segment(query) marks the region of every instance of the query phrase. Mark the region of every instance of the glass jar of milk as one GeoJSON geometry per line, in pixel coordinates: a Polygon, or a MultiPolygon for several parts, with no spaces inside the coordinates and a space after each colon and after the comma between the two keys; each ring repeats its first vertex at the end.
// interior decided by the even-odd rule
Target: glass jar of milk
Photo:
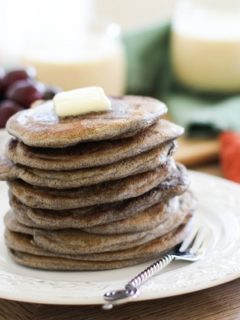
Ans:
{"type": "Polygon", "coordinates": [[[114,23],[108,23],[98,18],[81,19],[79,9],[76,13],[72,12],[70,18],[68,11],[64,12],[59,18],[59,12],[57,11],[50,24],[47,23],[52,17],[42,18],[42,26],[30,34],[29,40],[24,51],[22,60],[25,65],[35,66],[39,80],[51,85],[58,86],[64,90],[70,90],[76,88],[87,86],[101,86],[108,95],[121,95],[124,93],[126,77],[125,55],[123,46],[120,40],[120,27],[114,23]]]}
{"type": "Polygon", "coordinates": [[[172,54],[172,64],[175,75],[179,82],[188,87],[199,91],[228,93],[233,92],[240,91],[240,0],[182,0],[178,2],[173,21],[171,44],[172,54]]]}

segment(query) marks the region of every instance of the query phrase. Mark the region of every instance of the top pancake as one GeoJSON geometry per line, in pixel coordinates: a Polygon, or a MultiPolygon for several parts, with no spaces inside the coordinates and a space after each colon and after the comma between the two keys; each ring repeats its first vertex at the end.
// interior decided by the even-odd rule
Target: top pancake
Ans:
{"type": "Polygon", "coordinates": [[[75,117],[71,117],[61,118],[57,116],[54,110],[54,105],[51,101],[34,108],[20,112],[11,117],[7,124],[7,129],[9,133],[21,140],[27,145],[38,147],[49,147],[54,148],[71,146],[81,142],[114,139],[134,136],[136,134],[156,122],[167,110],[166,106],[158,100],[149,97],[127,96],[117,98],[111,98],[112,108],[110,111],[98,113],[91,113],[75,117]]]}

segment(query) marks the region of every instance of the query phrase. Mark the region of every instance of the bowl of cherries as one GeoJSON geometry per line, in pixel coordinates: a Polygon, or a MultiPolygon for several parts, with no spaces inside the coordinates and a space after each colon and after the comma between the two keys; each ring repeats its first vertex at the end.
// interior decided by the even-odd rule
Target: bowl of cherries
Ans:
{"type": "Polygon", "coordinates": [[[36,73],[35,69],[31,68],[21,68],[8,71],[0,67],[0,128],[5,128],[6,123],[9,118],[15,113],[31,107],[36,100],[48,100],[52,99],[57,92],[59,92],[58,88],[44,84],[36,79],[36,73]]]}

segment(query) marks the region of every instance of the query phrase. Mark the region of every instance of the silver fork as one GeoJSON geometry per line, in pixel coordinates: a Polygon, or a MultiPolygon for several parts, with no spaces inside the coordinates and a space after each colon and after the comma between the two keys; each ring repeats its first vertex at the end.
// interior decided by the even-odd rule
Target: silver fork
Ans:
{"type": "Polygon", "coordinates": [[[129,298],[135,298],[139,293],[139,289],[141,285],[154,276],[154,275],[162,270],[174,260],[179,260],[191,262],[195,262],[201,259],[205,253],[208,242],[208,238],[209,233],[206,228],[193,228],[184,241],[171,252],[163,256],[137,275],[127,283],[123,289],[110,291],[104,294],[104,299],[107,303],[102,306],[106,310],[112,309],[112,307],[116,304],[124,303],[129,301],[129,298]]]}

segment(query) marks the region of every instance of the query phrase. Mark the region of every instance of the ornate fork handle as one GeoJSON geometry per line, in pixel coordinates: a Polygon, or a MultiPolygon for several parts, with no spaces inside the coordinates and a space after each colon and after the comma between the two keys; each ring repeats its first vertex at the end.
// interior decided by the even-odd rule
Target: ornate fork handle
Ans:
{"type": "MultiPolygon", "coordinates": [[[[138,288],[145,282],[151,278],[157,273],[163,269],[175,259],[175,255],[169,254],[167,254],[158,260],[141,272],[135,277],[128,282],[122,290],[116,290],[110,291],[104,294],[104,300],[108,301],[109,302],[116,302],[116,301],[136,296],[139,292],[138,288]]],[[[110,309],[114,306],[110,303],[108,303],[103,306],[104,309],[110,309]]]]}
{"type": "Polygon", "coordinates": [[[170,263],[175,259],[174,255],[168,254],[156,261],[151,265],[144,270],[135,277],[128,282],[126,286],[127,287],[132,287],[138,288],[145,282],[168,265],[170,263]]]}

